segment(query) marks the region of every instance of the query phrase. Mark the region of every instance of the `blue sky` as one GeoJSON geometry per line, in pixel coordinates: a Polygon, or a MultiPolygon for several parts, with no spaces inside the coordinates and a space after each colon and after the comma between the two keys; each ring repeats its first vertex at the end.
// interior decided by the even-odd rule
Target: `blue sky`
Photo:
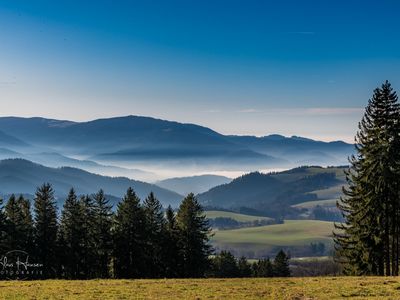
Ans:
{"type": "Polygon", "coordinates": [[[386,79],[390,80],[395,88],[400,89],[400,34],[398,18],[400,11],[400,2],[395,0],[367,1],[217,1],[17,1],[0,1],[0,115],[39,116],[77,120],[84,120],[130,114],[151,116],[208,126],[223,133],[264,135],[274,133],[305,136],[326,140],[344,139],[351,141],[364,108],[374,88],[386,79]]]}

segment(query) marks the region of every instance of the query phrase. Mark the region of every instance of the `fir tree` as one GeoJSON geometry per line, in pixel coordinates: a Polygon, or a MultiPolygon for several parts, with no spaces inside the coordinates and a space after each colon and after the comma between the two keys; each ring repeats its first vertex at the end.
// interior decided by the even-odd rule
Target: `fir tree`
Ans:
{"type": "Polygon", "coordinates": [[[165,221],[161,203],[159,201],[152,192],[151,192],[144,202],[143,206],[145,219],[146,242],[146,248],[145,253],[146,255],[147,277],[155,278],[164,276],[164,264],[162,252],[163,250],[163,240],[165,232],[165,221]]]}
{"type": "Polygon", "coordinates": [[[87,196],[81,196],[79,202],[80,208],[82,211],[82,216],[83,220],[82,225],[82,250],[83,252],[81,262],[82,260],[83,273],[86,278],[96,278],[96,266],[97,262],[96,255],[96,242],[94,234],[95,234],[95,223],[94,204],[93,200],[90,196],[86,195],[87,196]]]}
{"type": "Polygon", "coordinates": [[[238,268],[239,276],[237,277],[245,277],[243,278],[251,277],[252,274],[251,265],[248,261],[246,257],[243,256],[239,258],[238,263],[238,268]]]}
{"type": "Polygon", "coordinates": [[[146,253],[145,255],[146,243],[145,218],[143,209],[140,204],[140,200],[136,195],[133,189],[129,187],[123,199],[118,205],[115,217],[114,240],[114,273],[117,278],[138,278],[145,277],[146,273],[146,253]]]}
{"type": "Polygon", "coordinates": [[[57,211],[53,189],[49,183],[46,183],[37,189],[35,196],[34,209],[34,235],[36,255],[38,262],[43,264],[44,276],[49,277],[55,276],[57,270],[56,270],[57,236],[58,225],[57,220],[57,211]]]}
{"type": "Polygon", "coordinates": [[[99,190],[99,192],[93,195],[93,232],[92,232],[94,241],[93,245],[95,250],[96,261],[93,267],[95,277],[100,278],[108,278],[110,275],[110,268],[112,249],[112,237],[111,233],[112,221],[112,207],[109,202],[105,197],[103,190],[99,190]]]}
{"type": "Polygon", "coordinates": [[[0,200],[0,258],[3,256],[8,249],[7,242],[7,222],[6,217],[4,211],[3,203],[3,199],[1,197],[0,200]]]}
{"type": "Polygon", "coordinates": [[[209,242],[210,228],[202,207],[191,193],[183,200],[179,208],[176,219],[179,232],[179,245],[182,262],[182,272],[181,276],[186,277],[202,277],[209,264],[209,260],[208,258],[212,251],[209,242]]]}
{"type": "Polygon", "coordinates": [[[265,258],[267,259],[261,259],[254,263],[253,264],[252,266],[253,274],[254,277],[273,277],[274,275],[273,265],[272,264],[269,258],[265,258]]]}
{"type": "Polygon", "coordinates": [[[8,250],[21,250],[25,251],[29,253],[32,249],[33,241],[33,224],[29,201],[24,199],[22,195],[17,199],[16,199],[15,195],[11,195],[5,207],[5,214],[7,226],[7,237],[6,241],[8,250]]]}
{"type": "Polygon", "coordinates": [[[169,278],[174,278],[179,277],[179,274],[184,273],[180,270],[182,270],[182,262],[178,246],[179,240],[179,228],[178,230],[175,214],[171,206],[168,206],[165,213],[166,220],[165,231],[163,241],[163,260],[165,276],[169,278]]]}
{"type": "Polygon", "coordinates": [[[84,217],[82,207],[76,196],[74,189],[71,189],[67,198],[64,204],[61,218],[59,234],[60,234],[60,242],[63,246],[62,248],[63,258],[62,262],[65,268],[65,276],[68,278],[84,278],[84,270],[82,270],[82,259],[84,255],[84,238],[87,238],[84,234],[84,217]]]}
{"type": "Polygon", "coordinates": [[[355,139],[357,154],[350,158],[351,167],[346,174],[349,187],[344,189],[344,196],[338,206],[342,212],[345,219],[344,224],[336,224],[335,241],[337,254],[345,267],[345,272],[349,274],[366,275],[398,275],[399,241],[399,186],[400,140],[399,136],[400,132],[399,124],[400,116],[399,107],[396,94],[387,80],[380,88],[375,89],[373,97],[369,102],[364,116],[359,125],[359,130],[355,139]]]}
{"type": "Polygon", "coordinates": [[[236,259],[235,258],[229,251],[222,251],[212,259],[211,262],[212,275],[215,277],[222,278],[232,278],[237,277],[241,274],[239,274],[239,270],[236,259]]]}
{"type": "Polygon", "coordinates": [[[280,250],[277,254],[274,260],[273,265],[273,272],[274,276],[279,277],[289,277],[290,275],[289,260],[289,256],[285,254],[284,250],[280,250]]]}

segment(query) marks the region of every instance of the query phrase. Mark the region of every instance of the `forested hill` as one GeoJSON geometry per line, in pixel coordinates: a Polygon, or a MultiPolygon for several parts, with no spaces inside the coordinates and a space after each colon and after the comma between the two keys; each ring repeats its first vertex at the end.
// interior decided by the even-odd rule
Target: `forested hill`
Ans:
{"type": "Polygon", "coordinates": [[[317,201],[330,196],[321,196],[317,191],[324,190],[335,187],[338,191],[343,184],[345,179],[344,172],[345,167],[326,168],[318,167],[301,167],[278,173],[264,174],[257,172],[251,173],[240,177],[227,184],[221,185],[211,189],[207,192],[198,195],[199,201],[206,206],[240,210],[244,212],[254,210],[271,217],[283,216],[290,213],[292,205],[308,201],[317,201]]]}
{"type": "Polygon", "coordinates": [[[144,199],[152,190],[163,205],[172,205],[176,207],[184,197],[169,190],[151,184],[122,177],[110,177],[98,175],[75,168],[68,167],[56,168],[50,168],[21,159],[0,160],[0,194],[5,195],[13,193],[32,194],[36,191],[36,188],[46,182],[52,184],[57,196],[63,201],[68,192],[72,186],[78,194],[92,194],[103,188],[106,194],[114,196],[116,199],[120,199],[129,187],[133,188],[139,197],[144,199]]]}

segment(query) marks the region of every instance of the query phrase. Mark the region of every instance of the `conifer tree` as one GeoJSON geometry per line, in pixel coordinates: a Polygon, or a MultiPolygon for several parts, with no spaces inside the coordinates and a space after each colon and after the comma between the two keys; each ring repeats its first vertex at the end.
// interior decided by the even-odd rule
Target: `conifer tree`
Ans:
{"type": "Polygon", "coordinates": [[[162,210],[162,206],[158,199],[154,195],[152,191],[144,201],[143,205],[145,220],[146,242],[146,248],[145,252],[146,256],[147,276],[151,278],[162,277],[164,276],[164,264],[162,252],[163,252],[163,240],[165,232],[165,222],[164,215],[162,210]]]}
{"type": "Polygon", "coordinates": [[[182,268],[182,262],[178,245],[179,241],[179,228],[178,230],[175,214],[171,206],[167,207],[165,214],[166,221],[165,230],[163,241],[163,260],[165,276],[169,278],[175,278],[180,276],[178,275],[183,273],[182,268]]]}
{"type": "Polygon", "coordinates": [[[94,246],[96,261],[93,267],[94,276],[98,278],[108,278],[110,275],[110,268],[112,249],[112,237],[111,233],[112,221],[112,207],[109,203],[104,194],[103,190],[99,190],[96,194],[93,195],[93,233],[92,231],[94,242],[93,246],[94,246]]]}
{"type": "Polygon", "coordinates": [[[21,249],[29,253],[33,253],[34,247],[34,227],[32,214],[31,209],[31,205],[29,199],[25,199],[21,194],[17,199],[17,203],[20,209],[22,216],[22,223],[18,226],[21,233],[22,238],[22,242],[20,243],[21,249]]]}
{"type": "Polygon", "coordinates": [[[210,228],[202,207],[195,197],[193,193],[190,193],[182,202],[179,208],[176,219],[179,232],[179,245],[182,262],[182,272],[181,276],[186,277],[202,277],[209,264],[209,258],[208,258],[212,251],[209,242],[210,228]]]}
{"type": "Polygon", "coordinates": [[[33,239],[33,224],[29,201],[24,199],[21,194],[17,200],[14,194],[10,196],[10,197],[5,207],[5,214],[7,226],[7,237],[6,241],[8,250],[21,250],[25,251],[29,253],[32,249],[33,239]]]}
{"type": "Polygon", "coordinates": [[[272,264],[269,258],[265,258],[267,259],[261,259],[254,263],[253,264],[252,266],[253,274],[254,277],[273,277],[274,275],[273,265],[272,264]]]}
{"type": "Polygon", "coordinates": [[[359,130],[355,138],[357,154],[350,158],[351,167],[346,174],[349,187],[344,189],[344,196],[337,205],[341,210],[345,219],[344,224],[336,224],[335,239],[335,248],[346,273],[360,275],[398,275],[399,243],[399,180],[400,148],[399,127],[400,113],[397,96],[387,80],[380,88],[375,89],[373,96],[369,101],[363,118],[359,124],[359,130]]]}
{"type": "Polygon", "coordinates": [[[96,264],[97,263],[96,256],[96,243],[94,233],[95,235],[95,225],[94,204],[93,199],[88,195],[84,196],[81,196],[79,202],[80,208],[82,211],[82,216],[83,220],[82,225],[82,252],[83,250],[82,259],[82,270],[84,277],[89,278],[96,278],[95,270],[97,269],[96,264]]]}
{"type": "Polygon", "coordinates": [[[234,256],[228,251],[222,251],[212,259],[211,262],[212,275],[215,277],[222,278],[232,278],[240,276],[239,272],[239,268],[237,264],[237,262],[234,256]]]}
{"type": "Polygon", "coordinates": [[[242,256],[243,257],[240,257],[238,261],[238,265],[239,277],[248,278],[246,277],[251,277],[252,273],[251,266],[246,257],[242,256]]]}
{"type": "Polygon", "coordinates": [[[280,250],[277,254],[274,260],[273,265],[273,272],[274,276],[279,277],[288,277],[290,276],[289,259],[288,255],[286,255],[284,251],[280,250]]]}
{"type": "Polygon", "coordinates": [[[56,272],[57,234],[58,227],[57,218],[57,210],[55,201],[53,187],[48,183],[46,183],[37,189],[35,196],[34,209],[34,235],[36,255],[38,262],[43,264],[43,268],[44,276],[49,277],[55,276],[56,272]]]}
{"type": "Polygon", "coordinates": [[[146,254],[144,253],[146,248],[145,225],[146,227],[144,212],[139,199],[132,188],[128,188],[127,192],[123,199],[118,205],[115,217],[114,234],[114,275],[118,278],[141,278],[146,276],[146,254]]]}
{"type": "Polygon", "coordinates": [[[61,218],[59,234],[62,246],[63,260],[62,260],[65,270],[65,276],[68,278],[84,278],[85,274],[84,274],[82,259],[84,255],[84,238],[86,237],[84,234],[84,217],[82,207],[75,193],[74,189],[71,189],[64,204],[61,218]]]}
{"type": "Polygon", "coordinates": [[[3,256],[8,249],[7,242],[7,222],[6,217],[4,211],[3,200],[4,199],[0,198],[0,258],[3,256]]]}

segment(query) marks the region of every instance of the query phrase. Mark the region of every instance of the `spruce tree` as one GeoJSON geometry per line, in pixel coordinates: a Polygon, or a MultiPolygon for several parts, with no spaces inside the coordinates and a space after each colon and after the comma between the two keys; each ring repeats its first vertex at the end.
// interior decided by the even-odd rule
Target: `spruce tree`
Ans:
{"type": "Polygon", "coordinates": [[[98,278],[108,278],[110,275],[110,268],[112,249],[112,237],[111,233],[112,221],[112,207],[109,203],[104,194],[103,190],[99,190],[96,194],[93,195],[93,232],[92,232],[94,240],[94,246],[96,261],[93,267],[94,271],[94,276],[98,278]]]}
{"type": "Polygon", "coordinates": [[[175,278],[180,276],[178,275],[183,273],[182,268],[182,262],[178,245],[179,241],[179,228],[178,230],[175,214],[171,206],[168,206],[165,213],[166,223],[165,227],[165,231],[163,241],[163,260],[165,276],[169,278],[175,278]]]}
{"type": "Polygon", "coordinates": [[[274,275],[273,265],[272,264],[269,258],[265,258],[267,259],[261,259],[254,263],[253,264],[252,266],[253,274],[254,277],[273,277],[274,275]]]}
{"type": "Polygon", "coordinates": [[[286,255],[284,251],[280,250],[277,254],[274,260],[273,265],[273,272],[274,276],[279,277],[288,277],[290,276],[289,259],[288,255],[286,255]]]}
{"type": "Polygon", "coordinates": [[[364,275],[398,275],[399,241],[399,175],[400,151],[399,126],[400,114],[397,96],[387,80],[380,88],[375,89],[373,96],[369,101],[363,118],[359,124],[359,130],[355,138],[357,154],[350,158],[350,168],[346,173],[348,188],[344,189],[344,196],[337,205],[342,211],[345,222],[341,224],[336,224],[335,239],[335,246],[339,259],[344,265],[345,272],[349,274],[364,275]]]}
{"type": "Polygon", "coordinates": [[[146,255],[147,277],[153,278],[162,277],[164,276],[164,264],[162,252],[163,252],[163,238],[165,238],[165,223],[164,214],[162,210],[162,206],[158,199],[154,195],[152,191],[144,201],[143,206],[145,220],[146,242],[146,246],[145,253],[146,255]]]}
{"type": "Polygon", "coordinates": [[[5,214],[7,225],[7,237],[6,242],[9,250],[21,250],[25,251],[29,253],[32,249],[33,241],[33,224],[29,201],[24,199],[22,195],[17,199],[16,199],[15,195],[11,195],[5,207],[5,214]]]}
{"type": "Polygon", "coordinates": [[[71,189],[64,204],[60,224],[60,228],[59,232],[60,238],[60,244],[62,244],[62,248],[63,258],[62,263],[64,266],[65,277],[75,279],[85,277],[84,271],[82,268],[83,264],[82,260],[84,256],[84,240],[86,237],[84,233],[84,218],[82,206],[75,193],[74,189],[71,189]]]}
{"type": "Polygon", "coordinates": [[[57,210],[55,201],[53,187],[48,183],[46,183],[37,189],[35,196],[34,207],[34,234],[36,257],[39,263],[43,263],[43,268],[44,276],[51,277],[56,275],[57,268],[56,264],[57,244],[57,232],[58,228],[57,217],[57,210]]]}
{"type": "Polygon", "coordinates": [[[179,208],[176,219],[179,232],[179,248],[182,261],[182,272],[180,275],[184,277],[202,277],[209,266],[209,256],[212,252],[209,242],[209,238],[211,230],[210,228],[202,207],[195,197],[193,193],[190,193],[182,202],[179,208]]]}
{"type": "Polygon", "coordinates": [[[139,199],[132,188],[128,188],[127,192],[123,199],[118,205],[115,217],[114,234],[114,275],[118,278],[141,278],[145,277],[147,272],[146,267],[146,230],[145,215],[139,199]]]}
{"type": "Polygon", "coordinates": [[[25,199],[21,194],[17,199],[17,203],[20,209],[22,216],[22,223],[18,226],[21,233],[22,238],[22,242],[20,244],[21,248],[25,251],[29,253],[33,253],[34,249],[34,226],[32,214],[31,209],[31,205],[29,199],[25,199]]]}
{"type": "Polygon", "coordinates": [[[240,273],[239,272],[239,268],[237,262],[237,261],[233,255],[228,251],[221,251],[220,253],[213,258],[212,257],[211,264],[212,277],[225,278],[232,278],[239,277],[240,273]]]}
{"type": "Polygon", "coordinates": [[[238,265],[239,277],[245,277],[243,278],[250,277],[251,277],[252,274],[251,265],[248,261],[246,257],[242,256],[243,257],[240,257],[238,261],[238,265]]]}
{"type": "Polygon", "coordinates": [[[92,198],[88,195],[84,196],[81,196],[79,202],[80,208],[82,211],[82,216],[83,220],[82,225],[82,250],[83,252],[81,262],[82,260],[82,270],[84,277],[89,278],[96,278],[96,266],[97,262],[96,257],[96,251],[95,228],[95,224],[94,203],[92,198]]]}
{"type": "Polygon", "coordinates": [[[7,242],[7,222],[6,217],[4,211],[3,200],[4,199],[0,198],[0,258],[3,256],[8,249],[7,242]]]}

